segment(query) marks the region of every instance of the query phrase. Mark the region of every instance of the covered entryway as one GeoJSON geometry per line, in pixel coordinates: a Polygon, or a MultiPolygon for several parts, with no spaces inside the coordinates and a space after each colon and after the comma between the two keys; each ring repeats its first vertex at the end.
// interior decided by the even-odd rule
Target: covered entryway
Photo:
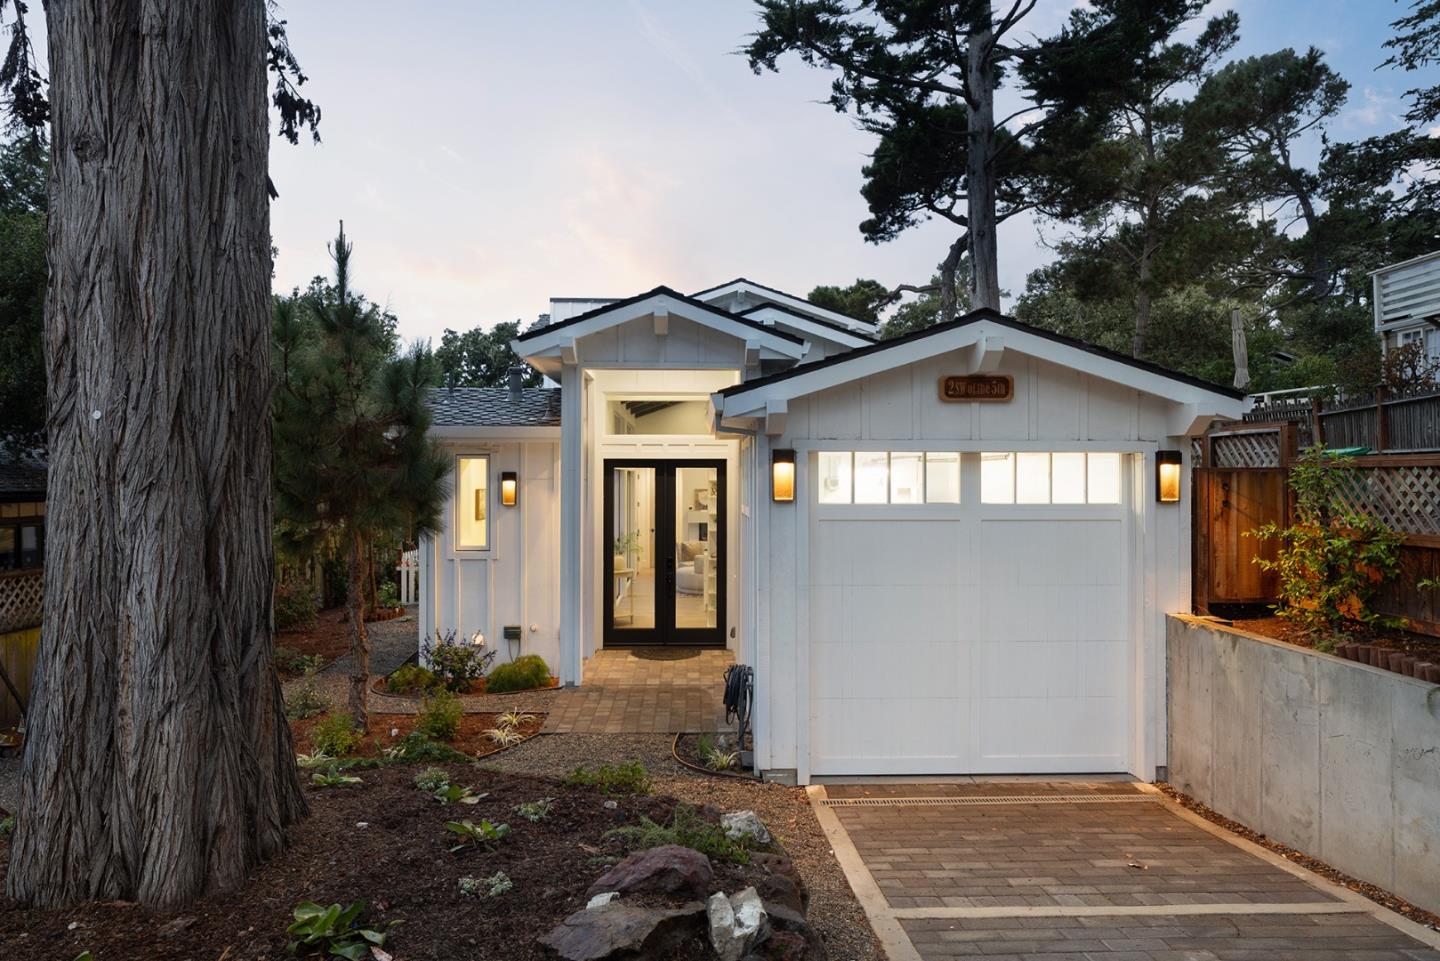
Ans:
{"type": "Polygon", "coordinates": [[[821,451],[814,454],[810,536],[811,770],[815,775],[1120,772],[1130,768],[1132,662],[1128,493],[1131,455],[1104,451],[1008,452],[821,451]]]}

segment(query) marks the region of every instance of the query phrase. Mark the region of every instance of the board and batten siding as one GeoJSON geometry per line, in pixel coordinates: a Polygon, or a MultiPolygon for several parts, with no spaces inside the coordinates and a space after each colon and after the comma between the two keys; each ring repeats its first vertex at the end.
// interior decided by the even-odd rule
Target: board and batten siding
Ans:
{"type": "Polygon", "coordinates": [[[946,403],[938,397],[941,376],[968,372],[965,352],[958,351],[789,401],[785,433],[777,437],[757,437],[755,456],[766,484],[756,500],[756,555],[763,568],[756,580],[753,628],[757,634],[757,766],[776,772],[794,770],[802,782],[808,778],[811,655],[810,538],[816,491],[809,454],[824,449],[955,450],[965,451],[1064,450],[1118,451],[1127,455],[1126,489],[1131,490],[1126,611],[1133,651],[1130,674],[1134,773],[1150,780],[1165,762],[1163,612],[1189,609],[1189,483],[1186,477],[1181,503],[1157,511],[1152,486],[1154,450],[1179,447],[1189,457],[1185,439],[1165,436],[1168,401],[1081,372],[1007,350],[996,372],[1014,377],[1014,400],[1002,403],[946,403]],[[797,494],[794,504],[776,504],[768,497],[768,463],[772,448],[797,449],[797,494]]]}
{"type": "Polygon", "coordinates": [[[461,641],[481,630],[491,648],[498,651],[497,664],[510,660],[511,645],[502,638],[503,626],[522,626],[521,654],[540,654],[555,672],[560,662],[559,627],[560,504],[559,441],[518,441],[452,442],[443,444],[450,455],[489,455],[490,549],[486,551],[455,551],[453,537],[455,506],[454,476],[441,531],[421,543],[419,553],[421,590],[418,631],[421,643],[454,630],[461,641]],[[519,479],[518,504],[512,508],[499,505],[499,476],[502,471],[516,471],[519,479]]]}

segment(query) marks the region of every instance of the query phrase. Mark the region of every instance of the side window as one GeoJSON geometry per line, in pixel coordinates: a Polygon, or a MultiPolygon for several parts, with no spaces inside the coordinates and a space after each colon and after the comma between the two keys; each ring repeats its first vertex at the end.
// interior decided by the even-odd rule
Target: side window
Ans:
{"type": "Polygon", "coordinates": [[[455,504],[456,516],[454,530],[455,550],[489,550],[488,456],[458,456],[456,460],[455,504]]]}

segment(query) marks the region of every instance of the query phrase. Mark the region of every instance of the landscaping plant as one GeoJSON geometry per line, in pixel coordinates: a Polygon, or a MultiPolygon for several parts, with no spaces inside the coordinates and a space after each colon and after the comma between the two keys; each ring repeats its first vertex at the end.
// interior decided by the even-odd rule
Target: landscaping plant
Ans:
{"type": "Polygon", "coordinates": [[[485,736],[499,747],[509,747],[521,743],[524,739],[523,735],[516,729],[507,727],[497,727],[485,731],[485,736]]]}
{"type": "Polygon", "coordinates": [[[504,693],[546,687],[550,682],[551,672],[545,661],[538,655],[531,654],[522,656],[511,662],[495,667],[486,678],[486,693],[504,693]]]}
{"type": "Polygon", "coordinates": [[[293,695],[285,701],[285,715],[291,719],[308,719],[326,711],[332,706],[330,700],[321,693],[313,677],[303,683],[293,695]]]}
{"type": "Polygon", "coordinates": [[[295,675],[307,675],[316,672],[324,661],[317,655],[307,655],[285,645],[276,645],[273,657],[276,667],[280,672],[295,675]]]}
{"type": "Polygon", "coordinates": [[[713,737],[707,733],[699,737],[697,744],[697,754],[704,766],[713,771],[725,771],[733,769],[738,764],[739,758],[738,752],[724,750],[717,745],[713,737]]]}
{"type": "MultiPolygon", "coordinates": [[[[275,590],[274,613],[275,626],[279,630],[286,630],[314,625],[318,612],[314,589],[303,578],[283,576],[277,578],[275,590]]],[[[282,647],[277,646],[276,655],[278,661],[282,647]]]]}
{"type": "Polygon", "coordinates": [[[518,728],[536,719],[533,715],[523,713],[512,710],[501,714],[497,716],[496,721],[497,725],[501,727],[512,728],[518,728]]]}
{"type": "Polygon", "coordinates": [[[297,766],[303,769],[312,769],[334,765],[335,759],[321,751],[317,751],[309,754],[297,754],[296,759],[297,766]]]}
{"type": "Polygon", "coordinates": [[[447,783],[436,789],[433,795],[434,799],[442,805],[447,805],[453,803],[460,803],[470,805],[478,804],[480,800],[488,796],[488,792],[477,794],[471,788],[452,783],[447,783]]]}
{"type": "Polygon", "coordinates": [[[506,824],[495,824],[483,818],[477,826],[469,820],[445,822],[445,829],[460,837],[460,843],[450,848],[452,854],[472,845],[487,850],[494,850],[509,833],[510,829],[506,824]]]}
{"type": "Polygon", "coordinates": [[[751,850],[744,839],[729,839],[719,825],[705,820],[693,806],[681,803],[676,807],[669,825],[662,825],[643,815],[638,826],[616,828],[606,832],[602,837],[619,839],[629,850],[641,850],[667,845],[678,845],[694,849],[713,859],[725,860],[740,865],[748,864],[751,850]]]}
{"type": "Polygon", "coordinates": [[[312,773],[312,783],[320,788],[344,787],[357,785],[363,783],[361,778],[357,776],[344,774],[337,771],[312,773]]]}
{"type": "Polygon", "coordinates": [[[447,690],[440,690],[422,700],[416,724],[416,731],[428,737],[446,741],[452,740],[457,736],[463,712],[463,705],[458,697],[447,690]]]}
{"type": "Polygon", "coordinates": [[[422,665],[410,663],[402,666],[393,672],[387,680],[387,688],[390,692],[398,694],[425,694],[444,687],[444,683],[437,677],[435,673],[422,665]]]}
{"type": "Polygon", "coordinates": [[[362,735],[354,729],[352,719],[343,713],[331,713],[317,723],[313,733],[313,743],[315,752],[338,758],[350,753],[361,743],[362,735]]]}
{"type": "Polygon", "coordinates": [[[357,899],[346,906],[332,904],[326,907],[312,901],[303,901],[293,909],[294,922],[286,929],[291,938],[286,948],[292,954],[301,956],[322,955],[357,961],[372,956],[370,946],[383,946],[387,935],[382,931],[364,926],[359,919],[366,909],[365,901],[357,899]]]}
{"type": "Polygon", "coordinates": [[[414,783],[419,790],[432,794],[449,785],[449,774],[442,769],[434,767],[427,767],[415,776],[414,783]]]}
{"type": "Polygon", "coordinates": [[[468,876],[460,878],[458,884],[459,893],[465,897],[495,897],[505,893],[512,889],[514,885],[510,878],[502,870],[487,878],[477,878],[468,876]]]}
{"type": "Polygon", "coordinates": [[[485,672],[496,655],[495,651],[482,645],[457,643],[456,634],[453,630],[442,636],[437,629],[435,644],[426,643],[422,648],[421,655],[442,685],[452,692],[461,693],[469,689],[472,683],[485,676],[485,672]]]}
{"type": "Polygon", "coordinates": [[[563,782],[567,787],[597,787],[603,794],[646,795],[651,794],[651,785],[647,770],[639,761],[622,763],[614,766],[603,764],[592,769],[580,764],[566,775],[563,782]]]}
{"type": "Polygon", "coordinates": [[[467,755],[446,744],[434,742],[422,732],[412,731],[398,742],[382,752],[383,760],[387,763],[457,763],[468,762],[472,759],[467,755]]]}
{"type": "Polygon", "coordinates": [[[1295,622],[1321,650],[1333,649],[1335,635],[1347,622],[1404,626],[1375,612],[1369,605],[1377,589],[1398,572],[1401,536],[1379,521],[1351,508],[1343,495],[1364,480],[1349,458],[1335,456],[1320,447],[1306,449],[1293,468],[1288,482],[1295,497],[1295,521],[1283,529],[1272,523],[1247,533],[1258,539],[1279,542],[1275,560],[1257,556],[1253,561],[1264,570],[1278,572],[1280,582],[1277,615],[1295,622]]]}
{"type": "Polygon", "coordinates": [[[542,821],[549,817],[554,799],[550,797],[545,797],[534,801],[522,802],[515,807],[515,812],[532,823],[542,821]]]}
{"type": "Polygon", "coordinates": [[[378,588],[376,594],[378,607],[390,609],[400,607],[399,589],[395,582],[387,580],[381,583],[378,588]]]}

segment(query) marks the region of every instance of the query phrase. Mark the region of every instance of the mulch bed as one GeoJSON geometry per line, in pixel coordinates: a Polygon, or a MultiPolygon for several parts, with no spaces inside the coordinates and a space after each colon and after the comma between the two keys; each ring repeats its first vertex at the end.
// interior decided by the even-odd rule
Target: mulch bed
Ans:
{"type": "MultiPolygon", "coordinates": [[[[602,837],[609,828],[637,823],[641,814],[663,821],[673,814],[675,799],[618,797],[613,811],[604,808],[605,796],[587,789],[569,789],[552,780],[497,773],[469,765],[444,765],[455,782],[489,794],[478,805],[440,805],[412,785],[417,766],[399,766],[359,772],[365,783],[350,788],[305,788],[312,814],[293,830],[291,848],[260,868],[243,890],[210,896],[180,911],[151,911],[126,903],[91,904],[63,910],[26,910],[0,899],[0,956],[68,961],[87,950],[99,961],[173,961],[222,958],[233,961],[285,958],[286,932],[294,905],[306,899],[328,904],[362,898],[370,905],[363,919],[381,923],[398,921],[385,948],[404,961],[487,959],[529,961],[547,956],[535,939],[585,903],[584,891],[623,851],[618,840],[602,837]],[[443,828],[447,820],[507,822],[511,833],[493,853],[471,848],[450,854],[456,838],[443,828]],[[462,876],[489,877],[499,870],[510,876],[514,889],[495,898],[462,898],[456,885],[462,876]],[[513,812],[517,803],[555,797],[549,819],[533,824],[513,812]]],[[[743,868],[716,863],[715,888],[733,892],[750,883],[743,868]]],[[[0,838],[0,875],[8,864],[9,841],[0,838]]]]}
{"type": "MultiPolygon", "coordinates": [[[[336,607],[320,611],[316,616],[314,623],[304,627],[276,631],[274,642],[277,648],[284,647],[303,655],[320,656],[322,664],[328,664],[349,653],[351,644],[348,616],[345,607],[336,607]]],[[[404,608],[375,610],[367,619],[367,623],[389,620],[405,614],[404,608]]]]}
{"type": "MultiPolygon", "coordinates": [[[[364,757],[378,757],[384,750],[401,740],[415,729],[418,719],[417,714],[378,713],[369,713],[369,731],[361,745],[351,756],[364,757]]],[[[447,743],[450,747],[472,756],[484,756],[503,749],[485,736],[485,732],[497,727],[498,713],[462,714],[457,737],[447,743]]],[[[313,750],[313,730],[325,715],[290,722],[297,752],[310,754],[313,750]]],[[[539,732],[546,717],[542,714],[532,714],[530,720],[516,728],[523,737],[528,738],[539,732]]]]}
{"type": "MultiPolygon", "coordinates": [[[[1411,656],[1417,661],[1440,665],[1440,639],[1401,630],[1383,628],[1362,624],[1347,625],[1344,637],[1336,638],[1337,649],[1334,653],[1344,656],[1345,652],[1337,648],[1347,644],[1366,646],[1411,656]]],[[[1315,649],[1315,638],[1308,635],[1293,622],[1284,618],[1272,616],[1257,618],[1234,618],[1230,621],[1236,628],[1305,648],[1315,649]]]]}
{"type": "Polygon", "coordinates": [[[1390,892],[1340,871],[1321,861],[1293,848],[1280,843],[1216,812],[1165,782],[1157,782],[1155,786],[1180,805],[1206,819],[1317,874],[1397,913],[1416,923],[1440,931],[1440,916],[1418,907],[1390,892]]]}
{"type": "MultiPolygon", "coordinates": [[[[374,693],[389,697],[419,700],[426,696],[425,692],[413,688],[400,691],[392,691],[389,687],[388,675],[372,679],[371,688],[374,693]]],[[[488,696],[501,696],[525,694],[540,690],[559,688],[559,676],[551,675],[548,685],[541,687],[502,692],[490,692],[488,696]]],[[[483,677],[469,683],[467,689],[455,692],[461,696],[487,696],[486,681],[483,677]]]]}

